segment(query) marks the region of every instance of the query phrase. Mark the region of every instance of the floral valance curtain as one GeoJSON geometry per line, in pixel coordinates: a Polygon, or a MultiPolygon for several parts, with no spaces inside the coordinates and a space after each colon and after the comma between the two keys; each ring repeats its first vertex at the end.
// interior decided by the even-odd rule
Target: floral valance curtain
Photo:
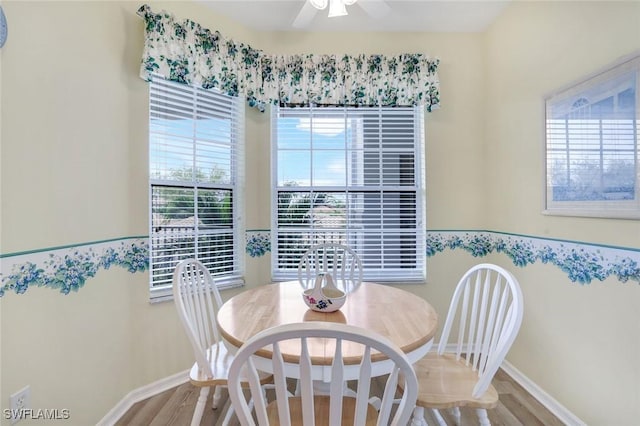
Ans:
{"type": "Polygon", "coordinates": [[[250,105],[264,111],[266,104],[286,104],[415,106],[423,105],[428,112],[439,105],[439,83],[437,74],[438,60],[417,53],[392,56],[378,55],[272,55],[226,38],[216,31],[211,31],[190,20],[179,21],[167,12],[153,13],[148,5],[143,5],[137,12],[145,21],[145,42],[140,76],[149,82],[156,74],[168,79],[205,88],[216,88],[232,96],[245,96],[250,105]]]}

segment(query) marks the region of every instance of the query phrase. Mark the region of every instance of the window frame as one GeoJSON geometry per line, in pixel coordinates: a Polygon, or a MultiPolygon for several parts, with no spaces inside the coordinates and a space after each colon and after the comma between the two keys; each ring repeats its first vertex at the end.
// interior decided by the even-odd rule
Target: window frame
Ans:
{"type": "MultiPolygon", "coordinates": [[[[412,119],[413,146],[411,152],[413,163],[413,176],[414,182],[412,186],[403,186],[399,182],[395,187],[381,182],[379,186],[397,194],[408,192],[415,195],[415,200],[411,205],[416,224],[410,230],[415,230],[415,238],[408,250],[415,250],[412,268],[391,268],[380,260],[380,268],[375,269],[376,273],[367,275],[366,257],[359,253],[363,263],[365,274],[365,279],[391,283],[421,283],[426,281],[426,266],[425,173],[424,151],[425,147],[424,126],[424,110],[418,106],[414,107],[345,107],[309,106],[309,118],[313,117],[321,107],[347,111],[362,111],[368,108],[377,111],[389,109],[396,113],[403,108],[411,111],[412,119]]],[[[297,276],[297,269],[285,262],[281,266],[278,243],[279,229],[278,218],[278,208],[279,192],[287,192],[284,186],[279,186],[278,167],[278,113],[284,108],[295,110],[300,107],[285,107],[273,106],[271,113],[271,126],[272,130],[271,143],[272,180],[271,213],[271,274],[274,281],[290,280],[297,276]]],[[[344,186],[326,185],[318,185],[301,186],[289,192],[313,192],[314,188],[319,188],[315,192],[329,193],[333,191],[342,194],[365,192],[369,184],[354,185],[346,182],[344,186]]],[[[363,231],[358,233],[355,227],[346,226],[344,239],[356,238],[362,242],[363,231]]],[[[345,173],[347,181],[363,171],[346,165],[345,173]]],[[[352,157],[348,157],[349,148],[345,148],[346,164],[351,164],[355,157],[365,153],[366,149],[360,154],[351,153],[352,157]]],[[[376,153],[382,154],[385,148],[379,148],[376,153]]],[[[382,160],[378,167],[385,167],[386,163],[382,160]]],[[[383,200],[378,208],[388,205],[383,200]]],[[[341,117],[345,120],[349,115],[345,112],[341,117]]],[[[348,243],[357,252],[359,248],[348,243]]],[[[370,243],[361,245],[370,249],[370,243]]],[[[313,231],[309,231],[311,238],[315,235],[313,231]]],[[[402,252],[398,251],[396,255],[402,257],[402,252]]],[[[377,235],[382,238],[382,230],[377,235]]],[[[358,131],[362,131],[360,122],[358,131]]],[[[317,152],[310,148],[308,152],[317,152]]],[[[402,170],[398,164],[398,173],[402,170]]],[[[352,143],[356,144],[351,136],[352,143]]],[[[377,142],[382,145],[384,141],[377,142]]],[[[346,136],[345,141],[350,139],[346,136]]],[[[314,227],[309,225],[310,230],[314,227]]]]}
{"type": "MultiPolygon", "coordinates": [[[[156,250],[153,238],[159,234],[154,229],[158,225],[154,221],[154,189],[165,190],[193,190],[194,225],[192,234],[187,231],[179,236],[186,239],[193,237],[193,251],[174,254],[175,265],[164,267],[173,270],[179,261],[192,257],[198,258],[197,254],[199,237],[214,237],[218,235],[215,228],[232,230],[221,234],[231,234],[231,243],[226,242],[224,247],[231,248],[233,260],[230,273],[220,275],[211,270],[217,285],[220,289],[240,286],[244,284],[244,219],[244,134],[245,130],[244,103],[240,98],[227,95],[215,89],[204,89],[185,84],[170,81],[156,75],[149,83],[149,127],[148,131],[149,163],[149,190],[148,194],[149,218],[149,281],[150,299],[151,303],[173,299],[171,279],[162,284],[154,284],[154,257],[156,250]],[[185,103],[174,108],[184,108],[180,111],[195,117],[215,117],[212,112],[205,112],[203,106],[198,104],[204,96],[205,102],[214,99],[222,104],[232,105],[232,109],[223,112],[230,121],[229,133],[222,142],[203,142],[206,137],[198,136],[197,121],[193,123],[193,133],[188,137],[155,131],[152,122],[160,107],[154,110],[153,93],[170,93],[162,91],[162,85],[175,88],[182,93],[191,92],[191,110],[184,112],[185,103]],[[222,152],[229,156],[228,165],[230,175],[227,182],[208,182],[197,178],[198,173],[192,173],[192,180],[164,179],[154,176],[154,138],[158,138],[158,146],[162,137],[190,152],[192,170],[200,170],[199,159],[197,152],[199,145],[229,146],[229,151],[222,152]],[[231,215],[228,227],[216,225],[199,225],[198,212],[199,193],[203,191],[220,192],[230,192],[231,204],[231,215]]],[[[159,167],[160,173],[170,173],[172,169],[168,167],[159,167]]],[[[170,162],[171,154],[158,158],[158,163],[162,160],[170,162]]],[[[173,155],[180,157],[184,155],[184,151],[173,155]]]]}
{"type": "MultiPolygon", "coordinates": [[[[562,216],[634,219],[640,218],[640,148],[639,144],[640,122],[640,51],[620,59],[608,66],[549,95],[544,98],[544,176],[543,214],[562,216]],[[589,175],[603,180],[606,173],[605,165],[606,161],[624,161],[618,159],[606,160],[608,154],[612,156],[627,151],[633,158],[634,176],[633,199],[608,199],[604,198],[607,191],[603,189],[599,192],[601,199],[584,200],[555,200],[553,192],[555,187],[552,181],[554,173],[565,172],[570,182],[572,166],[570,160],[572,153],[577,156],[579,152],[586,151],[587,144],[594,141],[599,142],[600,147],[597,152],[600,157],[599,172],[589,175]],[[567,111],[566,116],[571,112],[566,105],[572,105],[576,111],[580,108],[579,102],[588,102],[588,98],[595,105],[601,101],[611,98],[614,106],[614,113],[620,113],[618,98],[624,92],[613,84],[618,80],[623,80],[624,76],[635,79],[635,110],[629,127],[630,133],[620,130],[616,134],[616,126],[624,120],[618,117],[606,120],[604,112],[600,117],[599,126],[600,139],[589,139],[590,133],[584,133],[583,142],[584,147],[580,149],[570,147],[570,141],[567,142],[567,152],[561,161],[565,162],[564,168],[554,168],[550,158],[553,154],[550,146],[561,139],[557,134],[565,134],[565,139],[570,138],[570,118],[564,119],[566,129],[558,131],[559,126],[554,127],[554,108],[567,111]],[[613,149],[617,141],[625,142],[624,137],[629,137],[629,143],[634,146],[630,149],[613,149]],[[602,136],[605,131],[609,131],[612,138],[606,139],[602,136]],[[605,142],[610,142],[606,150],[605,142]]],[[[567,191],[571,192],[571,186],[567,186],[567,191]]],[[[593,117],[589,116],[588,120],[593,121],[593,117]]],[[[589,122],[583,128],[588,128],[589,122]]],[[[574,168],[579,163],[577,159],[574,168]]]]}

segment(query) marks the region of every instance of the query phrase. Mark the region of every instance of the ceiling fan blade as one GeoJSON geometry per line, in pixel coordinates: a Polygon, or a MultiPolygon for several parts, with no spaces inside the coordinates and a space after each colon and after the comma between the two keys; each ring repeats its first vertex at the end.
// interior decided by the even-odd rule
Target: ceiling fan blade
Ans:
{"type": "Polygon", "coordinates": [[[318,11],[309,1],[305,0],[304,4],[300,10],[300,11],[294,20],[292,24],[293,28],[301,28],[299,29],[305,28],[309,25],[315,16],[318,11]]]}
{"type": "Polygon", "coordinates": [[[378,19],[383,17],[390,13],[391,8],[385,0],[359,0],[356,4],[360,6],[367,14],[374,18],[378,19]]]}

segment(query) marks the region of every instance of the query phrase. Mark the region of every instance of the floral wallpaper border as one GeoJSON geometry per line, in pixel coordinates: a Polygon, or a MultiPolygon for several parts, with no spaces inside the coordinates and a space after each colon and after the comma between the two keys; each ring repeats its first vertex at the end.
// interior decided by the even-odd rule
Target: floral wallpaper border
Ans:
{"type": "MultiPolygon", "coordinates": [[[[575,242],[489,231],[476,231],[435,230],[427,232],[426,245],[426,257],[433,257],[448,250],[463,250],[475,257],[484,257],[494,253],[501,253],[507,256],[515,266],[524,267],[537,262],[554,265],[567,275],[570,281],[584,284],[613,277],[624,283],[631,281],[640,282],[640,249],[607,246],[581,242],[575,242]]],[[[143,272],[149,268],[148,238],[144,237],[132,237],[107,241],[21,253],[0,255],[0,299],[8,292],[23,294],[31,287],[45,287],[58,290],[65,295],[77,291],[102,268],[121,267],[132,273],[143,272]]],[[[251,258],[259,258],[271,252],[270,230],[248,230],[245,235],[245,251],[251,258]]]]}
{"type": "Polygon", "coordinates": [[[245,245],[247,254],[252,257],[260,257],[271,251],[271,238],[269,230],[255,230],[251,231],[246,231],[246,240],[245,245]]]}
{"type": "Polygon", "coordinates": [[[630,280],[640,282],[640,249],[605,246],[580,242],[575,242],[488,231],[429,231],[427,235],[426,248],[426,257],[432,257],[447,250],[463,250],[475,257],[483,257],[495,252],[504,254],[509,257],[515,266],[522,267],[539,262],[556,266],[564,272],[572,282],[587,284],[594,280],[602,281],[611,276],[624,283],[630,280]]]}
{"type": "MultiPolygon", "coordinates": [[[[426,245],[426,257],[433,257],[447,250],[463,250],[475,257],[484,257],[493,253],[501,253],[509,257],[515,266],[522,267],[539,262],[556,266],[564,272],[572,282],[587,284],[594,280],[602,281],[611,276],[622,282],[633,281],[640,282],[640,249],[613,247],[580,242],[575,242],[488,231],[434,231],[427,232],[426,245]]],[[[270,231],[254,231],[247,234],[246,252],[252,257],[260,257],[271,251],[270,231]]]]}
{"type": "Polygon", "coordinates": [[[59,292],[66,295],[72,292],[76,292],[83,287],[88,279],[95,276],[100,269],[109,269],[113,267],[122,267],[132,273],[141,272],[148,269],[148,238],[137,237],[85,244],[75,246],[7,255],[2,255],[0,275],[0,297],[11,291],[17,294],[23,294],[31,287],[45,287],[59,290],[59,292]]]}

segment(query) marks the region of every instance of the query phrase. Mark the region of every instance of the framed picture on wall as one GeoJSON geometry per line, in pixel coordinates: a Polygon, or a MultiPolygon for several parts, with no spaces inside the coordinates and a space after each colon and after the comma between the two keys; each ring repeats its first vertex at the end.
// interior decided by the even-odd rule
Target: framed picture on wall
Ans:
{"type": "Polygon", "coordinates": [[[544,214],[640,219],[640,168],[638,143],[640,131],[640,52],[617,61],[618,62],[603,70],[549,96],[545,100],[546,125],[545,132],[546,188],[544,214]]]}

